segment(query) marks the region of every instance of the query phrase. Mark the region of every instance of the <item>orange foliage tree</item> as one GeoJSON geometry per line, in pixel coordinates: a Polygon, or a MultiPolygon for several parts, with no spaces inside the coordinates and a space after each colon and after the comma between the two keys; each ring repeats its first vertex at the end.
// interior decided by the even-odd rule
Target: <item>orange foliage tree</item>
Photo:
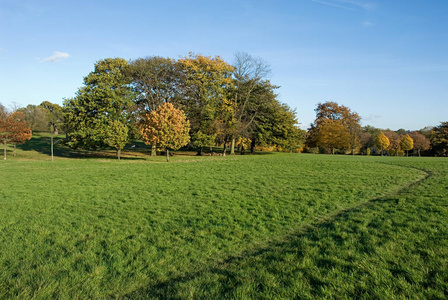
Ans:
{"type": "Polygon", "coordinates": [[[146,114],[144,119],[140,122],[139,127],[143,139],[147,145],[157,145],[158,148],[166,149],[167,161],[169,161],[169,149],[176,150],[185,145],[190,141],[189,131],[190,129],[190,124],[183,111],[175,108],[171,103],[167,102],[151,112],[146,114]]]}
{"type": "Polygon", "coordinates": [[[416,149],[420,158],[421,155],[421,150],[426,150],[430,149],[430,141],[423,135],[418,132],[415,131],[410,133],[410,137],[413,139],[414,145],[414,149],[416,149]]]}
{"type": "Polygon", "coordinates": [[[339,120],[327,120],[321,123],[320,129],[316,136],[316,140],[318,145],[322,147],[327,149],[331,149],[331,153],[334,154],[334,148],[344,148],[350,146],[350,133],[349,129],[342,124],[339,120]]]}
{"type": "Polygon", "coordinates": [[[0,120],[0,140],[4,145],[4,160],[6,160],[6,144],[10,143],[14,144],[14,157],[16,154],[16,145],[23,143],[31,138],[31,131],[26,121],[24,120],[25,116],[22,112],[16,112],[18,111],[8,114],[0,120]]]}

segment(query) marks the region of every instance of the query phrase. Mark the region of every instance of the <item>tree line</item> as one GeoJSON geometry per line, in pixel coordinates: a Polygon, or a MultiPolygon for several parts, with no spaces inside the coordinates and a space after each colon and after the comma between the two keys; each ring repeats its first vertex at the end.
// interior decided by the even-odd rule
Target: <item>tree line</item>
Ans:
{"type": "Polygon", "coordinates": [[[51,152],[53,158],[53,135],[63,131],[66,135],[65,143],[73,149],[97,150],[111,147],[116,149],[118,160],[125,145],[139,139],[151,147],[151,156],[163,151],[169,160],[169,149],[175,150],[185,146],[196,149],[198,155],[202,155],[204,147],[222,145],[222,155],[234,154],[237,145],[243,155],[247,150],[254,153],[256,146],[267,147],[271,150],[293,152],[328,153],[403,156],[413,149],[416,155],[429,155],[448,156],[448,122],[443,122],[438,126],[410,132],[402,129],[396,131],[379,129],[371,126],[361,127],[361,117],[349,108],[332,101],[317,104],[315,120],[307,131],[300,129],[294,110],[279,101],[275,86],[268,79],[270,68],[265,61],[245,53],[237,53],[231,65],[218,56],[214,57],[191,53],[187,56],[176,59],[154,56],[127,61],[121,58],[106,58],[95,63],[94,70],[84,77],[84,83],[73,98],[65,99],[62,106],[45,101],[38,105],[30,105],[9,113],[0,103],[0,140],[4,145],[5,160],[7,143],[20,144],[31,138],[31,131],[51,131],[51,152]]]}
{"type": "Polygon", "coordinates": [[[185,146],[195,147],[200,156],[205,146],[223,145],[223,156],[227,153],[233,154],[237,145],[243,154],[246,150],[253,152],[256,146],[272,146],[281,151],[296,151],[304,146],[305,131],[298,127],[295,111],[277,99],[276,87],[267,79],[270,72],[269,65],[260,58],[255,58],[246,53],[236,53],[233,65],[226,62],[218,56],[212,57],[191,53],[187,56],[177,59],[154,56],[127,61],[121,58],[109,58],[98,61],[94,66],[94,70],[84,77],[84,86],[78,90],[75,97],[64,100],[63,107],[45,101],[39,106],[31,105],[20,109],[32,130],[42,130],[47,129],[50,123],[52,134],[61,128],[66,134],[66,144],[75,149],[97,150],[112,147],[116,149],[118,159],[124,146],[133,140],[142,139],[151,147],[151,155],[156,155],[157,151],[165,151],[185,146]],[[180,119],[184,121],[176,123],[180,119]]]}
{"type": "Polygon", "coordinates": [[[361,117],[346,106],[340,105],[335,102],[328,101],[328,102],[318,104],[315,110],[316,114],[316,118],[308,130],[304,151],[314,153],[332,153],[355,154],[401,156],[408,155],[410,150],[414,150],[415,154],[419,156],[423,155],[448,156],[448,122],[443,122],[438,126],[431,128],[426,128],[416,131],[408,131],[401,129],[395,131],[387,129],[386,130],[373,127],[368,125],[364,127],[361,126],[361,117]]]}

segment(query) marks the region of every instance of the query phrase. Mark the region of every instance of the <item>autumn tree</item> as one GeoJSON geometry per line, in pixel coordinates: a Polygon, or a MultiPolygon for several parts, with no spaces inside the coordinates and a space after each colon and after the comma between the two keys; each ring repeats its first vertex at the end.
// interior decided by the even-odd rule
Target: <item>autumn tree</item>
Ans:
{"type": "Polygon", "coordinates": [[[416,131],[414,131],[409,134],[409,135],[412,139],[414,143],[414,149],[417,150],[419,157],[421,156],[421,150],[425,151],[426,150],[430,149],[430,141],[422,134],[416,131]]]}
{"type": "Polygon", "coordinates": [[[14,156],[16,156],[16,145],[23,143],[31,138],[31,132],[29,127],[24,119],[24,113],[16,111],[9,114],[7,114],[0,119],[0,140],[4,145],[4,160],[6,160],[6,144],[11,142],[14,146],[14,156]]]}
{"type": "Polygon", "coordinates": [[[361,131],[360,122],[361,118],[356,112],[352,112],[349,108],[329,101],[324,103],[318,103],[317,107],[315,110],[316,114],[316,118],[309,131],[308,144],[325,147],[321,144],[322,139],[327,142],[328,138],[324,138],[323,134],[320,134],[321,129],[330,121],[331,132],[327,128],[326,132],[329,133],[336,134],[335,129],[340,129],[339,136],[347,140],[343,143],[337,143],[345,145],[351,149],[352,154],[354,155],[355,149],[359,147],[359,135],[361,131]],[[342,126],[335,125],[337,123],[342,126]],[[349,134],[347,136],[347,130],[349,134]]]}
{"type": "MultiPolygon", "coordinates": [[[[194,138],[199,130],[203,134],[211,136],[216,134],[216,125],[222,126],[223,140],[226,142],[228,138],[228,131],[225,129],[231,127],[234,121],[229,110],[233,109],[232,100],[229,96],[229,87],[232,82],[231,73],[234,68],[218,56],[211,57],[190,53],[189,56],[179,59],[178,61],[182,70],[182,85],[180,86],[182,95],[177,103],[179,108],[185,111],[191,125],[191,133],[194,138]]],[[[202,153],[202,147],[199,147],[198,154],[202,153]]]]}
{"type": "Polygon", "coordinates": [[[408,156],[408,151],[413,149],[414,145],[413,144],[413,139],[407,134],[405,134],[402,139],[401,138],[400,145],[401,149],[406,151],[406,156],[408,156]]]}
{"type": "Polygon", "coordinates": [[[334,154],[334,148],[344,148],[350,146],[350,133],[347,127],[344,126],[340,121],[336,120],[332,120],[330,119],[320,125],[320,129],[316,137],[316,141],[317,145],[323,148],[327,149],[331,149],[331,153],[334,154]]]}
{"type": "Polygon", "coordinates": [[[139,123],[139,128],[143,139],[147,145],[151,145],[156,144],[156,147],[165,149],[167,161],[169,161],[169,149],[177,150],[188,143],[190,139],[189,132],[190,128],[190,124],[182,110],[177,109],[170,103],[168,102],[146,114],[144,119],[139,123]]]}
{"type": "Polygon", "coordinates": [[[432,148],[436,155],[443,156],[448,156],[448,122],[441,122],[441,124],[433,129],[431,132],[431,142],[432,148]]]}
{"type": "Polygon", "coordinates": [[[390,143],[390,142],[386,135],[382,132],[376,137],[375,141],[375,145],[381,152],[381,156],[383,156],[383,152],[389,147],[390,143]]]}
{"type": "MultiPolygon", "coordinates": [[[[75,98],[71,99],[67,99],[64,103],[65,121],[67,125],[68,137],[68,145],[73,148],[92,149],[90,150],[101,149],[109,146],[115,148],[120,145],[129,141],[133,132],[132,115],[134,103],[133,95],[130,86],[130,79],[127,72],[128,64],[126,60],[119,58],[107,58],[96,63],[94,70],[84,78],[84,87],[79,89],[75,98]],[[119,143],[110,138],[113,135],[121,135],[119,139],[119,143]],[[124,130],[122,126],[126,126],[129,130],[124,130]],[[120,122],[122,125],[118,126],[116,122],[120,122]]],[[[118,148],[117,155],[119,154],[118,148]]]]}
{"type": "MultiPolygon", "coordinates": [[[[179,87],[181,76],[179,65],[174,59],[155,56],[142,58],[131,61],[128,71],[132,80],[132,85],[136,95],[136,102],[140,116],[144,116],[148,113],[156,109],[160,106],[167,102],[173,102],[180,92],[179,87]]],[[[151,156],[156,156],[156,146],[151,144],[151,156]]]]}
{"type": "Polygon", "coordinates": [[[388,149],[392,149],[389,151],[391,152],[390,155],[394,155],[398,156],[398,151],[400,148],[400,144],[403,137],[403,135],[399,134],[398,133],[391,130],[385,130],[383,132],[389,140],[389,144],[390,142],[388,149]]]}

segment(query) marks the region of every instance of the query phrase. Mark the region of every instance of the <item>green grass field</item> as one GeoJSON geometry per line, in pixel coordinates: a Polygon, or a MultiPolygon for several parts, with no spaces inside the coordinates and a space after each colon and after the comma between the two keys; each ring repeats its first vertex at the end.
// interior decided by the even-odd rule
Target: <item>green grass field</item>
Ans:
{"type": "Polygon", "coordinates": [[[448,160],[441,158],[362,157],[295,154],[274,154],[219,157],[201,157],[175,155],[168,164],[161,158],[153,158],[131,151],[120,161],[95,155],[93,159],[86,154],[83,159],[61,146],[57,146],[55,162],[49,161],[46,140],[36,139],[19,147],[17,158],[8,153],[8,160],[0,162],[0,298],[167,298],[178,299],[257,298],[274,299],[297,298],[376,298],[380,299],[423,298],[448,298],[448,160]]]}

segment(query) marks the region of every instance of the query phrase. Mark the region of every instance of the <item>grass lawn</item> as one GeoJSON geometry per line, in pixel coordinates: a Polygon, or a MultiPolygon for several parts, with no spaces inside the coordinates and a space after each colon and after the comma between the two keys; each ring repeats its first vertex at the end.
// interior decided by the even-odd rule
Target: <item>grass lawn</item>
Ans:
{"type": "Polygon", "coordinates": [[[150,158],[138,151],[125,153],[128,158],[120,161],[102,158],[69,158],[77,155],[60,146],[56,147],[57,159],[50,163],[46,148],[47,142],[40,139],[41,147],[35,152],[30,145],[22,145],[14,159],[8,152],[8,160],[0,162],[0,298],[161,298],[264,298],[269,299],[329,297],[346,298],[448,298],[448,160],[441,158],[360,157],[293,154],[277,154],[217,157],[173,156],[170,163],[164,163],[164,158],[150,158]]]}

